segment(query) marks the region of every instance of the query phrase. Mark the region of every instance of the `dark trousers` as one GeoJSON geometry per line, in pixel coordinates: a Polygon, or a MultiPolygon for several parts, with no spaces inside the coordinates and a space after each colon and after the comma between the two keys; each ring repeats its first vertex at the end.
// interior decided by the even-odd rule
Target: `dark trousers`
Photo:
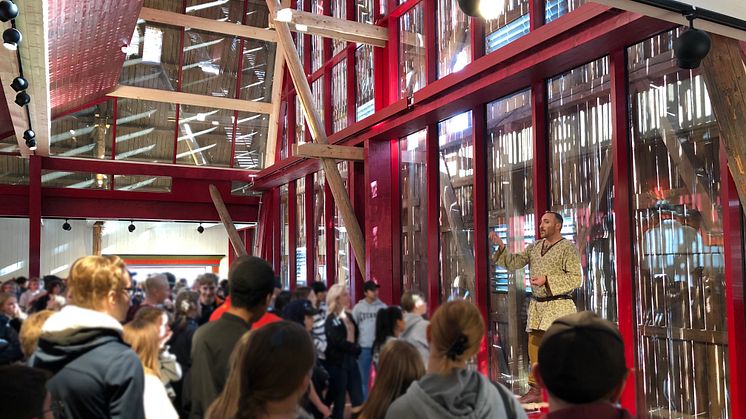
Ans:
{"type": "Polygon", "coordinates": [[[325,366],[330,376],[329,389],[326,399],[327,405],[333,404],[331,419],[342,419],[346,400],[346,394],[349,393],[351,402],[353,407],[359,406],[363,404],[362,389],[362,384],[359,369],[356,360],[350,356],[345,356],[343,360],[340,364],[326,364],[325,366]]]}

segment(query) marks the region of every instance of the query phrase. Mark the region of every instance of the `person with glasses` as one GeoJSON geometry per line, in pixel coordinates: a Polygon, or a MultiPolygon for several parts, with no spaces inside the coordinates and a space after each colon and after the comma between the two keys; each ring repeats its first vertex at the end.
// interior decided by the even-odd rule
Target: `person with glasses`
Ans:
{"type": "MultiPolygon", "coordinates": [[[[528,343],[528,352],[531,365],[535,364],[538,360],[539,345],[545,332],[556,318],[577,312],[573,297],[573,291],[582,286],[582,275],[579,254],[575,244],[563,238],[561,234],[563,218],[558,212],[547,212],[542,216],[539,230],[541,239],[527,246],[521,253],[510,253],[501,239],[494,231],[489,234],[489,240],[499,248],[492,256],[492,260],[495,265],[504,267],[509,270],[519,270],[528,265],[532,295],[528,310],[526,330],[529,334],[528,343]]],[[[529,372],[529,391],[521,397],[520,402],[525,404],[542,402],[542,395],[533,372],[529,372]]]]}
{"type": "Polygon", "coordinates": [[[61,311],[51,316],[43,325],[38,347],[33,356],[32,366],[49,371],[54,376],[46,383],[53,402],[61,407],[61,413],[56,417],[69,418],[144,418],[144,372],[139,358],[123,340],[121,322],[125,319],[129,306],[131,280],[123,261],[118,256],[86,256],[74,261],[67,282],[70,301],[61,311]]]}

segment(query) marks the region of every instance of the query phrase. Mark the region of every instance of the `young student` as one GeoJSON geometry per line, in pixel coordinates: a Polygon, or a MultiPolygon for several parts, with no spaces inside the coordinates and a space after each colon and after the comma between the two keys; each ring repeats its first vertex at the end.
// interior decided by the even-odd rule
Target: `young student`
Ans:
{"type": "Polygon", "coordinates": [[[386,343],[399,337],[403,331],[405,327],[402,311],[399,307],[392,306],[383,309],[378,312],[376,320],[376,327],[375,338],[373,346],[373,363],[377,369],[381,350],[386,343]]]}
{"type": "Polygon", "coordinates": [[[367,281],[363,284],[364,298],[357,303],[353,309],[352,314],[356,323],[359,328],[359,344],[361,348],[361,352],[357,362],[362,382],[362,388],[363,400],[367,399],[367,395],[369,384],[370,373],[373,357],[373,346],[375,338],[376,317],[379,310],[386,308],[386,304],[378,299],[378,290],[379,286],[373,281],[367,281]]]}
{"type": "Polygon", "coordinates": [[[416,348],[409,342],[398,339],[393,339],[383,346],[380,356],[375,385],[372,389],[368,399],[360,412],[359,419],[379,419],[385,417],[386,413],[392,402],[404,394],[411,384],[426,374],[425,366],[416,348]]]}
{"type": "Polygon", "coordinates": [[[428,374],[412,384],[405,394],[392,403],[386,415],[386,419],[475,418],[526,418],[525,412],[512,393],[502,385],[493,383],[480,373],[467,369],[467,362],[478,352],[485,330],[484,321],[477,307],[463,299],[444,303],[435,313],[429,326],[427,335],[430,347],[430,355],[427,368],[428,374]]]}
{"type": "Polygon", "coordinates": [[[408,291],[403,294],[401,300],[401,307],[404,313],[405,328],[400,337],[408,341],[414,345],[420,353],[424,363],[427,364],[429,357],[429,347],[426,336],[426,330],[430,322],[423,317],[427,312],[427,305],[423,295],[419,292],[415,291],[408,291]]]}

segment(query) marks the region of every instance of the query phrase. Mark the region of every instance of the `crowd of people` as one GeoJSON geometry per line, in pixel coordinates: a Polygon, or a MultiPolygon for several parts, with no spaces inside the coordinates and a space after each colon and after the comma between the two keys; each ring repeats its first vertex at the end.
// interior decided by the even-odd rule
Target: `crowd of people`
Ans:
{"type": "MultiPolygon", "coordinates": [[[[121,259],[115,256],[85,256],[72,263],[67,279],[49,276],[39,279],[18,278],[3,283],[0,301],[0,416],[16,418],[198,418],[217,419],[270,418],[358,418],[362,419],[471,418],[526,418],[524,408],[510,390],[469,367],[484,341],[485,323],[476,305],[461,299],[441,304],[428,322],[426,298],[418,292],[405,292],[398,306],[388,306],[378,298],[378,285],[370,280],[363,284],[364,298],[353,305],[349,290],[341,283],[328,288],[322,281],[285,291],[267,261],[251,256],[240,257],[231,265],[227,281],[213,274],[203,274],[190,285],[166,272],[136,282],[121,259]]],[[[550,418],[624,418],[629,414],[617,405],[627,374],[622,340],[614,325],[585,312],[559,318],[544,334],[534,374],[538,385],[547,391],[550,418]]]]}

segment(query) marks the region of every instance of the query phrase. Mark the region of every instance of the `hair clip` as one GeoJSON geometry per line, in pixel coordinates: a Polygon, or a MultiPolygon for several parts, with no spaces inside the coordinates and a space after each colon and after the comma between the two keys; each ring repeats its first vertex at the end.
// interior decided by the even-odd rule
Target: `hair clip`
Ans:
{"type": "Polygon", "coordinates": [[[448,358],[454,361],[461,355],[462,355],[466,348],[468,342],[468,338],[464,334],[460,334],[454,343],[451,345],[446,354],[448,358]]]}

